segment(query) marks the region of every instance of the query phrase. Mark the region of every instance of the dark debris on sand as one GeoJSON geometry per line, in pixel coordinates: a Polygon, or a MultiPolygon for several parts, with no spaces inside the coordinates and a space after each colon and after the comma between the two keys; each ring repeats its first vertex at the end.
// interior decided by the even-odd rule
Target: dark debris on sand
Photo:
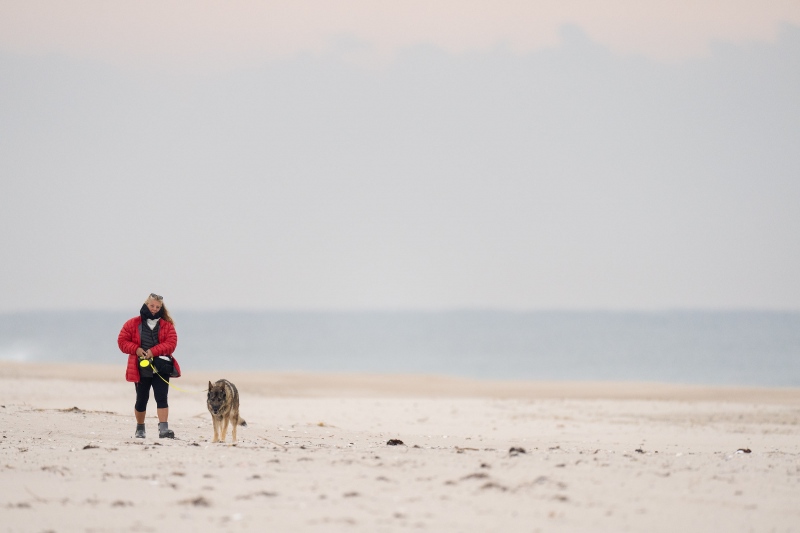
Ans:
{"type": "Polygon", "coordinates": [[[192,505],[198,507],[210,507],[211,503],[207,499],[202,496],[197,497],[184,500],[178,502],[183,505],[192,505]]]}

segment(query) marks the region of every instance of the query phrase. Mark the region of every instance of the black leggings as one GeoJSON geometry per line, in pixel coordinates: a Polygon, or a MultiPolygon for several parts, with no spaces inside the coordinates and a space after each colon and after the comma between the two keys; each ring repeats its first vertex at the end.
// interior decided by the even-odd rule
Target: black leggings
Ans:
{"type": "MultiPolygon", "coordinates": [[[[141,377],[139,383],[134,383],[136,392],[136,399],[135,410],[141,412],[145,412],[149,398],[150,388],[152,387],[155,400],[159,409],[168,407],[167,396],[168,398],[169,385],[159,377],[154,375],[152,378],[145,378],[141,377]]],[[[169,381],[169,377],[165,377],[164,380],[169,381]]]]}

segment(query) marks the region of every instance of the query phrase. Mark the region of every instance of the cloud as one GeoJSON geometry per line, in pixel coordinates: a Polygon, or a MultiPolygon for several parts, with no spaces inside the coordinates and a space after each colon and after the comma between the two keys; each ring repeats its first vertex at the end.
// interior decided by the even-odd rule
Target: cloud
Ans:
{"type": "Polygon", "coordinates": [[[796,96],[800,91],[800,28],[786,28],[776,43],[714,46],[710,57],[673,64],[615,54],[576,25],[567,25],[559,35],[561,45],[525,55],[500,48],[460,55],[430,45],[403,50],[383,69],[360,68],[346,61],[370,47],[362,41],[340,38],[332,55],[299,57],[208,77],[164,80],[64,56],[32,57],[0,54],[0,173],[4,178],[0,206],[5,273],[0,282],[6,308],[75,306],[116,307],[155,290],[191,306],[322,308],[565,307],[569,308],[746,307],[795,308],[800,299],[798,233],[800,110],[796,96]]]}
{"type": "MultiPolygon", "coordinates": [[[[327,53],[341,46],[342,37],[368,45],[367,61],[381,62],[412,46],[431,45],[456,54],[502,46],[520,54],[558,45],[560,28],[567,23],[581,28],[590,38],[616,52],[672,61],[705,55],[713,42],[774,41],[782,24],[800,25],[800,3],[772,0],[757,2],[706,0],[691,2],[626,0],[565,2],[556,0],[533,2],[514,0],[372,2],[364,0],[332,2],[324,0],[297,0],[277,2],[204,0],[113,2],[98,0],[17,0],[0,3],[0,50],[22,54],[58,54],[104,62],[126,68],[190,69],[200,72],[259,65],[266,61],[327,53]]],[[[357,56],[365,60],[363,49],[357,56]]]]}

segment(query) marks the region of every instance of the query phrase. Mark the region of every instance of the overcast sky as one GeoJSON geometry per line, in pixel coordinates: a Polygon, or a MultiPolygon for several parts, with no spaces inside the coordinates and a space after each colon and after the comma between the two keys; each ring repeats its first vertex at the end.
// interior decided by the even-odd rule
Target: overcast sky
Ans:
{"type": "Polygon", "coordinates": [[[175,309],[441,309],[464,308],[545,309],[800,308],[800,2],[603,2],[515,2],[272,2],[202,2],[0,1],[0,260],[0,311],[78,308],[135,309],[149,292],[159,292],[175,309]]]}

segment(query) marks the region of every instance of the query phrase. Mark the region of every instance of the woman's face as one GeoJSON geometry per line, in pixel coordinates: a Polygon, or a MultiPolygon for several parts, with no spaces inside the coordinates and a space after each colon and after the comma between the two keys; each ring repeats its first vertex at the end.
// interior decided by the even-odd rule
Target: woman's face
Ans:
{"type": "Polygon", "coordinates": [[[162,307],[162,303],[161,301],[150,298],[148,298],[146,304],[148,308],[152,314],[156,314],[161,308],[162,307]]]}

